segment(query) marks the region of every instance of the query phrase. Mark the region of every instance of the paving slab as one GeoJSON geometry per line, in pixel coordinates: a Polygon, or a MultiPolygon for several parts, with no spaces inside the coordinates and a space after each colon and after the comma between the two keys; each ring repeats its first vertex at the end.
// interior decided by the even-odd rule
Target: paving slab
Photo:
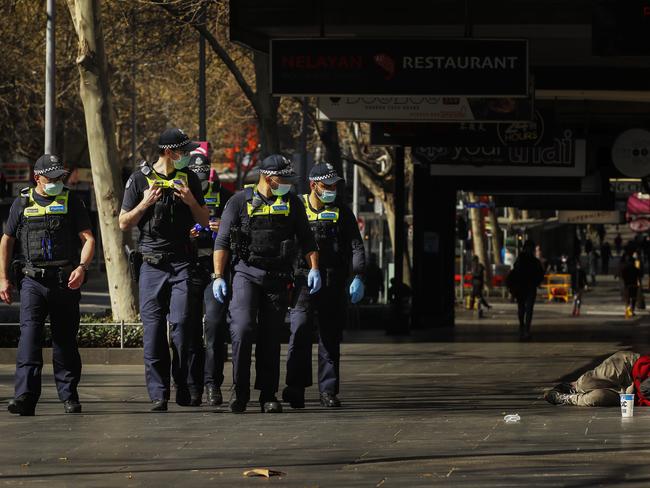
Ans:
{"type": "MultiPolygon", "coordinates": [[[[622,419],[619,408],[554,407],[541,400],[542,390],[563,379],[574,378],[600,360],[620,349],[650,350],[650,317],[644,312],[636,319],[627,321],[616,315],[621,308],[612,292],[614,282],[608,291],[593,291],[584,309],[595,312],[571,319],[569,305],[540,303],[533,326],[533,341],[524,344],[518,341],[514,304],[498,300],[486,319],[480,320],[470,312],[459,310],[456,328],[415,331],[408,336],[388,337],[382,331],[347,330],[342,365],[341,410],[321,409],[314,387],[307,391],[307,408],[274,415],[260,413],[254,400],[245,415],[230,414],[226,407],[183,408],[171,403],[169,413],[149,413],[142,365],[85,365],[80,391],[84,414],[66,416],[57,400],[50,366],[44,369],[44,394],[34,418],[22,418],[0,411],[3,447],[0,451],[0,486],[159,487],[163,486],[286,487],[531,487],[650,486],[650,409],[637,408],[633,419],[622,419]],[[272,479],[244,478],[243,471],[254,468],[270,468],[285,473],[272,479]],[[515,424],[504,423],[504,415],[517,413],[522,419],[515,424]]],[[[13,365],[0,365],[0,398],[2,410],[13,393],[13,365]]],[[[230,386],[231,366],[227,364],[225,394],[230,386]]]]}

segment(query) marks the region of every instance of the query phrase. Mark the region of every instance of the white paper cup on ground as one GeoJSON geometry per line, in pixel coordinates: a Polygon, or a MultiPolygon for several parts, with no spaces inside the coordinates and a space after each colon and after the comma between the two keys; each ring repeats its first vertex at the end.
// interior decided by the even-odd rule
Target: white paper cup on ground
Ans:
{"type": "Polygon", "coordinates": [[[628,394],[621,393],[620,396],[621,414],[623,418],[628,418],[633,417],[634,407],[634,393],[628,394]]]}

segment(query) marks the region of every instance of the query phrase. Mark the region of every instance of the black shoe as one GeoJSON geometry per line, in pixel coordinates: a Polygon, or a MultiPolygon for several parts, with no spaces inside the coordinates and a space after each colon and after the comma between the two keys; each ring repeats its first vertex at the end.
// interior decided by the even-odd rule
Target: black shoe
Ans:
{"type": "Polygon", "coordinates": [[[530,331],[521,331],[520,334],[520,341],[523,342],[527,342],[531,340],[532,338],[532,333],[531,335],[530,331]]]}
{"type": "Polygon", "coordinates": [[[186,387],[177,387],[175,397],[176,404],[180,406],[191,406],[191,401],[192,401],[189,389],[186,387]]]}
{"type": "Polygon", "coordinates": [[[9,401],[7,409],[10,413],[15,414],[22,416],[34,416],[35,412],[36,402],[31,398],[27,395],[22,395],[18,397],[9,401]]]}
{"type": "Polygon", "coordinates": [[[341,402],[335,394],[325,392],[320,394],[320,402],[321,406],[331,408],[336,408],[341,407],[341,402]]]}
{"type": "Polygon", "coordinates": [[[63,402],[64,410],[65,413],[81,413],[82,411],[82,406],[78,400],[67,400],[63,402]]]}
{"type": "Polygon", "coordinates": [[[282,404],[278,400],[275,395],[260,395],[259,404],[260,402],[260,408],[262,413],[283,413],[282,404]]]}
{"type": "Polygon", "coordinates": [[[201,406],[202,402],[202,396],[191,396],[190,402],[189,405],[190,406],[196,407],[201,406]]]}
{"type": "Polygon", "coordinates": [[[243,413],[246,411],[247,405],[249,399],[249,395],[244,394],[244,392],[239,392],[234,388],[229,402],[230,409],[232,413],[243,413]]]}
{"type": "Polygon", "coordinates": [[[295,387],[291,386],[287,386],[282,393],[282,397],[283,401],[289,404],[293,409],[305,408],[304,388],[295,387]]]}
{"type": "Polygon", "coordinates": [[[168,404],[167,400],[155,400],[152,402],[152,406],[150,410],[153,412],[166,412],[168,409],[168,404]]]}
{"type": "Polygon", "coordinates": [[[213,385],[208,385],[206,393],[206,403],[211,406],[220,406],[223,402],[223,397],[220,388],[213,385]]]}

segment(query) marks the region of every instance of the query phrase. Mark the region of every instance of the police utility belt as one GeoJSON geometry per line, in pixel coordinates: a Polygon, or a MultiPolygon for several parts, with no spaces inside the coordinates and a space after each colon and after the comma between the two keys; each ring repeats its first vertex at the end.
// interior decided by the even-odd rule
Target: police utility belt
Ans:
{"type": "Polygon", "coordinates": [[[30,263],[26,263],[21,270],[24,275],[33,279],[39,279],[43,280],[50,279],[55,279],[61,282],[65,282],[68,278],[74,269],[73,265],[46,267],[38,267],[30,263]]]}
{"type": "Polygon", "coordinates": [[[142,260],[148,264],[153,265],[158,265],[165,264],[177,261],[186,261],[189,259],[187,254],[176,253],[168,252],[142,252],[142,260]]]}

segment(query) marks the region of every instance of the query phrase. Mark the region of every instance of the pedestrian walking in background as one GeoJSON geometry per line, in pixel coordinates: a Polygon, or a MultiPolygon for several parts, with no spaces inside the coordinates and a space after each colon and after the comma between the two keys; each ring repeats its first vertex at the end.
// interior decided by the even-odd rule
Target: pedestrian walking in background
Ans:
{"type": "Polygon", "coordinates": [[[378,267],[376,255],[374,253],[369,255],[369,260],[366,267],[365,283],[366,298],[369,304],[374,304],[378,303],[380,295],[383,295],[385,289],[384,284],[384,279],[382,270],[378,267]]]}
{"type": "Polygon", "coordinates": [[[591,286],[596,286],[596,277],[598,270],[598,254],[596,250],[592,248],[588,255],[588,272],[591,279],[591,286]]]}
{"type": "Polygon", "coordinates": [[[601,266],[601,273],[605,275],[609,273],[609,262],[612,256],[612,252],[610,244],[606,240],[601,246],[600,250],[601,266]]]}
{"type": "Polygon", "coordinates": [[[483,306],[489,309],[492,308],[485,299],[483,295],[483,291],[485,284],[485,266],[479,262],[478,256],[473,256],[472,261],[471,276],[472,274],[472,292],[470,300],[470,310],[474,310],[475,301],[478,300],[478,317],[483,318],[483,306]]]}
{"type": "Polygon", "coordinates": [[[617,234],[614,240],[615,250],[616,248],[616,254],[621,257],[622,245],[623,241],[620,233],[617,233],[617,234]]]}
{"type": "Polygon", "coordinates": [[[537,289],[544,279],[544,272],[541,263],[533,254],[535,247],[534,242],[529,240],[524,245],[522,251],[516,261],[514,266],[507,278],[506,284],[518,303],[518,315],[520,330],[520,340],[530,340],[531,336],[531,327],[534,305],[536,299],[537,289]]]}
{"type": "Polygon", "coordinates": [[[620,275],[623,285],[623,295],[625,306],[625,319],[634,316],[635,312],[638,289],[640,281],[640,274],[639,269],[635,266],[633,257],[628,255],[624,255],[620,275]]]}
{"type": "Polygon", "coordinates": [[[586,275],[581,265],[579,258],[575,258],[571,275],[571,283],[574,300],[572,315],[575,317],[580,315],[580,312],[582,303],[583,293],[587,285],[586,275]]]}

